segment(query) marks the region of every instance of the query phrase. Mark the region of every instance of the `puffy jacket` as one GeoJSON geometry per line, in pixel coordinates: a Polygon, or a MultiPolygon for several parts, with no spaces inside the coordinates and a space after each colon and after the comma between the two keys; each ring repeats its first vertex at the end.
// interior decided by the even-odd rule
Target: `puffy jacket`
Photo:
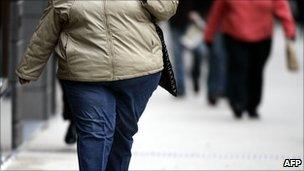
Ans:
{"type": "Polygon", "coordinates": [[[27,80],[37,80],[40,75],[52,52],[55,50],[58,55],[58,69],[57,74],[58,78],[67,80],[93,82],[102,81],[112,81],[137,77],[155,73],[163,70],[162,51],[161,43],[151,19],[151,13],[159,21],[167,20],[175,14],[178,4],[178,0],[148,0],[144,3],[139,0],[126,1],[126,0],[50,0],[48,5],[32,38],[19,66],[16,70],[16,74],[20,77],[27,80]]]}

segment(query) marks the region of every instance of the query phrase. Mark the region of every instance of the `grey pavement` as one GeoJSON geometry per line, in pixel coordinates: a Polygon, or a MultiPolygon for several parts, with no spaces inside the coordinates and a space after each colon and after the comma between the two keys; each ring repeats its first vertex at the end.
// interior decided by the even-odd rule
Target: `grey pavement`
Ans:
{"type": "MultiPolygon", "coordinates": [[[[240,120],[234,120],[230,111],[225,101],[221,101],[217,108],[209,107],[205,99],[205,91],[198,95],[192,93],[189,84],[188,95],[182,99],[175,99],[169,96],[166,92],[159,88],[154,94],[139,123],[139,131],[134,138],[133,155],[130,165],[130,170],[217,170],[221,169],[240,170],[292,170],[292,168],[283,168],[284,158],[303,158],[303,65],[299,73],[291,73],[287,71],[285,64],[284,40],[281,29],[276,29],[272,53],[266,69],[264,96],[261,108],[261,120],[251,120],[247,118],[240,120]]],[[[7,170],[78,170],[76,147],[64,145],[63,138],[67,125],[59,115],[47,122],[42,130],[36,132],[28,142],[24,144],[9,162],[4,165],[7,170]]],[[[297,53],[301,65],[303,62],[303,29],[301,35],[297,40],[297,53]]],[[[296,170],[303,169],[303,164],[301,168],[293,168],[296,170]]]]}

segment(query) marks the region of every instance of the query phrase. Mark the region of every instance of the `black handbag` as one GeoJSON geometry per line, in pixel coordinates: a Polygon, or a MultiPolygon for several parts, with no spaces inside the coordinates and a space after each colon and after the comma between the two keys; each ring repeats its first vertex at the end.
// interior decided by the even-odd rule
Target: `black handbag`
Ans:
{"type": "Polygon", "coordinates": [[[163,32],[162,30],[155,21],[153,18],[152,21],[156,29],[156,31],[161,41],[162,47],[163,57],[164,69],[162,70],[162,74],[160,80],[159,85],[166,90],[171,94],[176,97],[178,96],[177,91],[177,87],[171,62],[170,63],[169,55],[166,44],[165,43],[163,32]]]}

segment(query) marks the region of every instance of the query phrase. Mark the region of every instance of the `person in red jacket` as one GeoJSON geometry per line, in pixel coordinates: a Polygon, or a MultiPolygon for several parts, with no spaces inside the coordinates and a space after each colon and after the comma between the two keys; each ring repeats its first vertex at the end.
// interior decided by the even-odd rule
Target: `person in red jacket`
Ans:
{"type": "Polygon", "coordinates": [[[211,46],[214,38],[215,33],[220,26],[220,30],[224,35],[224,40],[228,58],[227,75],[228,78],[227,93],[230,105],[236,118],[241,118],[243,112],[248,112],[251,118],[257,118],[259,117],[257,109],[261,100],[263,77],[263,72],[265,64],[270,53],[273,29],[274,29],[274,19],[277,18],[281,21],[284,29],[285,35],[289,40],[294,40],[296,36],[296,28],[292,16],[289,5],[287,0],[216,0],[214,3],[209,15],[207,27],[205,31],[205,42],[211,46]]]}

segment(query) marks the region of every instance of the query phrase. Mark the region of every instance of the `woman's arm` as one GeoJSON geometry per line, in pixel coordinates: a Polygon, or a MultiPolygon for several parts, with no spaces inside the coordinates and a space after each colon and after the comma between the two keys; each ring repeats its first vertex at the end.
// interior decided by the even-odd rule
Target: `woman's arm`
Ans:
{"type": "Polygon", "coordinates": [[[143,4],[144,7],[155,17],[157,21],[164,21],[170,19],[176,12],[178,5],[178,0],[142,0],[143,4]]]}
{"type": "Polygon", "coordinates": [[[44,67],[48,60],[56,45],[61,31],[63,20],[59,18],[59,13],[57,13],[55,9],[53,0],[50,0],[48,5],[44,12],[36,29],[32,37],[25,53],[19,65],[16,70],[16,74],[17,74],[19,78],[26,80],[37,80],[41,74],[44,67]]]}
{"type": "Polygon", "coordinates": [[[293,19],[292,14],[290,8],[290,7],[287,0],[275,0],[274,2],[273,0],[274,6],[274,14],[282,23],[286,37],[290,39],[295,39],[296,34],[296,30],[295,23],[293,19]]]}

